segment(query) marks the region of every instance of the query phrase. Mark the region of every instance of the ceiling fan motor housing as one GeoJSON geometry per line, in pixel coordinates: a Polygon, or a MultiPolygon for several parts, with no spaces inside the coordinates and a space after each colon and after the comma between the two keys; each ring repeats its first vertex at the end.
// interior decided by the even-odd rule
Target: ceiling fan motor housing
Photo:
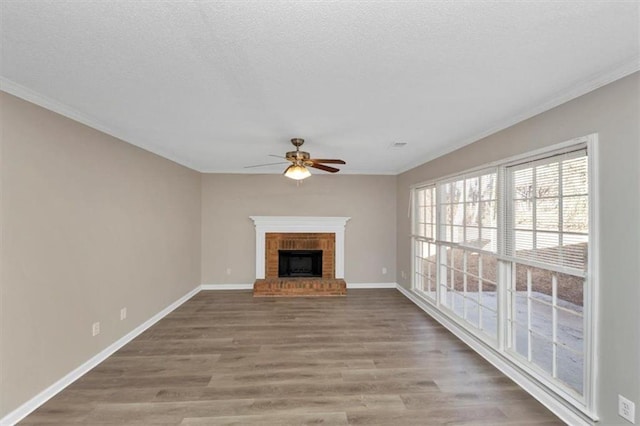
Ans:
{"type": "Polygon", "coordinates": [[[310,159],[310,155],[308,152],[302,151],[291,151],[286,153],[286,159],[290,161],[304,161],[310,159]]]}
{"type": "Polygon", "coordinates": [[[304,139],[300,138],[291,138],[291,143],[296,147],[296,151],[291,151],[286,153],[286,159],[290,161],[294,162],[299,165],[302,165],[305,161],[310,159],[310,154],[307,152],[299,150],[299,147],[304,144],[304,139]]]}

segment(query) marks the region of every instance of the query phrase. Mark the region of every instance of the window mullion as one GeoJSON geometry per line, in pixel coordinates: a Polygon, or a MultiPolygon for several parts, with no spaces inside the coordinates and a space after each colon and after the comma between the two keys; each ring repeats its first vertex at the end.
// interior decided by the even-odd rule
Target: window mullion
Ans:
{"type": "Polygon", "coordinates": [[[563,161],[559,161],[558,164],[558,224],[559,257],[559,261],[561,265],[565,265],[564,261],[563,236],[563,230],[564,226],[563,221],[563,204],[564,200],[563,185],[563,161]]]}
{"type": "MultiPolygon", "coordinates": [[[[496,203],[497,219],[496,223],[497,227],[496,232],[497,244],[496,248],[498,257],[497,264],[497,287],[496,291],[497,303],[497,341],[499,350],[503,352],[507,344],[507,340],[509,335],[510,327],[507,319],[511,308],[508,300],[510,294],[508,290],[511,286],[512,275],[508,273],[507,263],[499,259],[499,256],[505,254],[509,228],[506,221],[506,212],[507,200],[512,198],[513,195],[509,185],[507,185],[504,167],[498,167],[496,171],[496,203]]],[[[482,239],[482,231],[480,230],[479,234],[482,239]]]]}
{"type": "Polygon", "coordinates": [[[532,252],[537,256],[537,167],[532,167],[532,191],[531,195],[532,209],[532,252]]]}
{"type": "Polygon", "coordinates": [[[558,320],[557,297],[557,275],[555,272],[552,276],[552,375],[554,378],[558,378],[557,365],[557,351],[558,341],[557,336],[558,320]]]}
{"type": "MultiPolygon", "coordinates": [[[[482,300],[483,282],[483,275],[484,277],[483,268],[483,254],[478,254],[478,276],[477,280],[478,286],[478,304],[480,304],[482,300]]],[[[482,325],[482,310],[479,306],[479,324],[482,325]]]]}
{"type": "MultiPolygon", "coordinates": [[[[444,268],[444,275],[442,267],[444,247],[440,244],[436,244],[436,300],[437,306],[441,305],[446,297],[446,291],[443,290],[443,278],[446,283],[446,268],[444,268]]],[[[437,184],[435,188],[435,200],[436,198],[435,207],[435,223],[436,241],[444,240],[443,207],[443,185],[437,184]]]]}
{"type": "Polygon", "coordinates": [[[527,267],[527,358],[530,363],[532,360],[532,298],[532,278],[531,269],[527,267]]]}
{"type": "Polygon", "coordinates": [[[465,249],[463,252],[463,268],[462,266],[463,274],[463,314],[465,319],[468,318],[468,314],[467,291],[467,262],[468,254],[465,249]]]}
{"type": "Polygon", "coordinates": [[[507,346],[507,340],[509,337],[511,328],[507,319],[508,312],[511,312],[510,292],[508,291],[511,281],[510,282],[511,275],[509,271],[507,263],[501,260],[498,260],[497,281],[497,316],[498,320],[497,329],[497,337],[498,349],[503,352],[507,346]]]}
{"type": "Polygon", "coordinates": [[[467,180],[466,178],[462,180],[463,185],[462,192],[462,216],[463,236],[462,241],[464,242],[468,241],[467,230],[467,225],[466,221],[467,215],[467,180]]]}

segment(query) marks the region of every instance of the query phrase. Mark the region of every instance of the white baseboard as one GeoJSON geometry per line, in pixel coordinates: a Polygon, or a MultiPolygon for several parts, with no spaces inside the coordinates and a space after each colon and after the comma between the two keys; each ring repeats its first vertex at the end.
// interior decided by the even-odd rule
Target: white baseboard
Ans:
{"type": "Polygon", "coordinates": [[[560,399],[533,381],[524,373],[501,357],[495,352],[472,337],[451,320],[412,291],[398,285],[397,288],[401,293],[470,347],[477,353],[517,384],[566,423],[575,426],[590,426],[594,423],[587,419],[568,406],[560,399]]]}
{"type": "MultiPolygon", "coordinates": [[[[202,290],[253,290],[253,284],[202,284],[201,287],[202,290]]],[[[368,289],[391,288],[396,288],[397,284],[395,283],[347,283],[347,289],[368,289]]]]}
{"type": "Polygon", "coordinates": [[[14,425],[61,391],[107,358],[123,346],[128,343],[146,330],[199,292],[201,288],[198,286],[168,306],[115,342],[41,392],[1,419],[0,420],[0,425],[5,426],[14,425]]]}
{"type": "Polygon", "coordinates": [[[202,284],[200,288],[202,290],[253,290],[253,284],[202,284]]]}
{"type": "Polygon", "coordinates": [[[347,289],[376,289],[391,288],[395,288],[397,287],[397,283],[347,283],[347,289]]]}
{"type": "MultiPolygon", "coordinates": [[[[564,421],[572,425],[592,425],[592,423],[570,408],[557,398],[533,382],[523,373],[485,346],[460,329],[455,323],[412,292],[395,283],[355,283],[346,285],[348,289],[395,288],[415,304],[473,349],[480,355],[515,382],[564,421]]],[[[0,426],[9,426],[14,425],[65,388],[140,334],[202,290],[243,290],[252,289],[253,284],[202,284],[183,296],[87,361],[34,397],[0,420],[0,426]]]]}

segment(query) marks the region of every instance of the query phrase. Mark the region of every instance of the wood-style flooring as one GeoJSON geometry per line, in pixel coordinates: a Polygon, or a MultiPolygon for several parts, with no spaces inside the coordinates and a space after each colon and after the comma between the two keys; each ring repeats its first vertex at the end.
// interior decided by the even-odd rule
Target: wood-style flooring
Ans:
{"type": "Polygon", "coordinates": [[[350,290],[346,297],[312,298],[253,298],[250,291],[202,291],[28,416],[20,424],[99,425],[443,425],[559,425],[564,423],[394,289],[378,290],[350,290]]]}

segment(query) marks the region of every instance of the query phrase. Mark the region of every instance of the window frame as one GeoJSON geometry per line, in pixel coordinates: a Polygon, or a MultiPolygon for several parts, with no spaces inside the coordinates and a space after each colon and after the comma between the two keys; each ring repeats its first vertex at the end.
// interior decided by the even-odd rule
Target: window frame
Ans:
{"type": "MultiPolygon", "coordinates": [[[[418,243],[435,244],[437,233],[437,189],[435,184],[426,184],[412,187],[411,194],[411,207],[410,211],[411,225],[411,285],[413,289],[417,289],[423,297],[431,302],[435,301],[423,289],[418,287],[417,279],[417,275],[422,275],[422,269],[418,270],[416,263],[418,255],[416,248],[418,243]],[[418,191],[427,190],[432,191],[431,199],[433,204],[431,204],[433,212],[433,223],[423,222],[418,222],[419,218],[418,209],[424,206],[418,205],[418,191]],[[417,229],[422,224],[432,224],[432,237],[428,237],[419,233],[417,229]]],[[[435,264],[436,272],[434,285],[436,295],[438,286],[437,275],[437,271],[438,267],[437,262],[435,264]]],[[[423,284],[425,278],[423,275],[423,284]]]]}
{"type": "Polygon", "coordinates": [[[463,191],[463,201],[456,203],[436,201],[436,211],[440,214],[439,218],[442,219],[446,206],[458,204],[463,207],[463,225],[454,225],[453,221],[449,224],[440,219],[439,227],[436,223],[436,229],[437,241],[443,243],[450,243],[469,250],[498,254],[498,248],[497,235],[500,224],[500,208],[498,200],[498,196],[500,188],[500,175],[498,166],[480,168],[471,172],[467,172],[441,180],[436,181],[436,200],[439,200],[443,195],[445,185],[462,181],[463,191]],[[480,204],[486,202],[495,202],[496,206],[495,209],[497,214],[495,226],[483,226],[482,221],[482,213],[479,214],[478,223],[475,227],[478,231],[479,238],[481,238],[483,229],[494,229],[496,232],[496,250],[489,250],[468,244],[467,238],[467,229],[472,227],[466,224],[466,215],[467,205],[471,203],[466,200],[467,181],[480,177],[495,174],[495,198],[488,200],[479,199],[476,203],[480,204]],[[447,226],[455,226],[463,228],[464,239],[461,243],[453,241],[453,238],[447,239],[445,234],[447,226]]]}
{"type": "Polygon", "coordinates": [[[534,379],[533,384],[547,389],[593,420],[597,420],[596,407],[596,392],[599,382],[597,369],[599,332],[598,327],[598,309],[597,296],[599,292],[599,239],[600,227],[598,213],[598,134],[588,135],[490,163],[464,171],[409,186],[412,202],[416,189],[435,185],[436,221],[436,238],[432,242],[436,244],[436,295],[435,300],[425,296],[415,285],[415,242],[419,237],[414,233],[415,209],[410,209],[412,270],[411,288],[419,297],[474,337],[510,363],[524,371],[534,379]],[[555,271],[549,264],[517,259],[506,252],[508,228],[506,217],[511,195],[507,180],[507,167],[533,162],[544,158],[567,153],[581,149],[586,149],[588,181],[588,238],[587,251],[588,261],[584,272],[585,286],[583,298],[583,381],[582,394],[572,391],[568,385],[562,385],[558,379],[550,379],[531,365],[509,354],[509,329],[507,317],[511,305],[508,288],[516,263],[545,268],[558,273],[568,272],[566,268],[555,271]],[[467,251],[480,252],[497,257],[497,339],[491,339],[476,330],[443,304],[440,286],[442,282],[441,253],[443,246],[455,247],[467,251]],[[445,241],[441,238],[443,225],[440,186],[449,182],[485,174],[492,169],[497,169],[496,200],[498,215],[496,223],[497,249],[494,253],[462,244],[445,241]]]}
{"type": "MultiPolygon", "coordinates": [[[[527,166],[539,164],[546,159],[561,156],[570,156],[574,158],[580,158],[583,151],[587,161],[587,171],[589,178],[587,188],[589,200],[588,209],[591,210],[591,176],[589,168],[590,161],[587,141],[582,143],[574,144],[571,149],[559,150],[545,154],[536,156],[526,161],[514,161],[504,165],[505,174],[504,175],[505,189],[512,186],[512,179],[511,174],[508,169],[520,170],[526,168],[527,166]]],[[[535,267],[550,269],[560,273],[568,273],[574,275],[581,275],[586,276],[588,267],[582,270],[577,268],[549,263],[525,257],[519,257],[514,254],[508,253],[508,248],[512,248],[509,240],[514,238],[514,233],[521,230],[515,228],[515,224],[508,222],[515,219],[506,213],[504,234],[505,240],[505,251],[503,254],[504,258],[511,261],[535,267]]],[[[532,227],[531,231],[534,235],[541,232],[548,233],[557,234],[560,241],[564,235],[578,234],[580,233],[567,232],[559,228],[558,231],[538,229],[534,209],[532,227]]],[[[513,197],[506,197],[505,201],[505,210],[507,211],[512,207],[515,200],[513,197]]],[[[558,194],[558,197],[547,197],[547,199],[552,198],[557,198],[559,202],[564,201],[565,196],[558,194]]],[[[587,234],[588,240],[587,248],[591,243],[590,234],[592,233],[590,228],[587,234]]],[[[541,198],[534,196],[532,199],[534,203],[541,198]]],[[[591,224],[590,216],[587,223],[591,224]]],[[[535,237],[533,243],[535,248],[535,237]]]]}

